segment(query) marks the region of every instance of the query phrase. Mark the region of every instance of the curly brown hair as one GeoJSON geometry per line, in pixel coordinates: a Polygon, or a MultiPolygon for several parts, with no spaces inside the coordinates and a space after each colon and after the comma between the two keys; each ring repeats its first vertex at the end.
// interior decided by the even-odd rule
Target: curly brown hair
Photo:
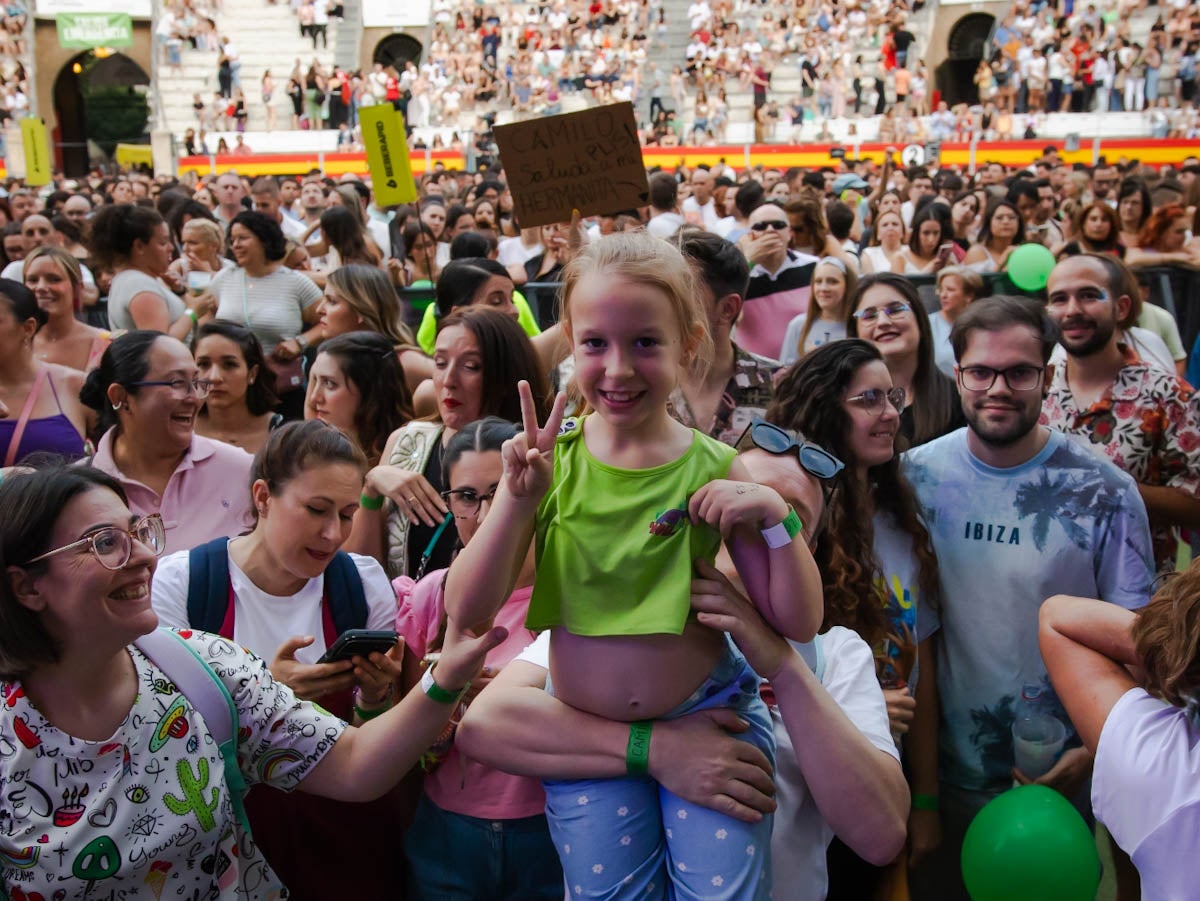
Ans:
{"type": "Polygon", "coordinates": [[[863,339],[850,339],[824,344],[799,361],[783,378],[765,415],[768,422],[799,432],[846,463],[828,503],[828,525],[817,542],[814,557],[822,574],[825,602],[823,631],[837,624],[854,630],[876,650],[887,639],[886,598],[882,566],[874,550],[873,512],[887,513],[897,528],[910,536],[918,565],[918,583],[922,602],[936,607],[939,588],[937,561],[928,533],[919,516],[914,492],[900,471],[898,456],[869,469],[865,483],[855,478],[856,461],[848,442],[850,422],[842,403],[848,387],[860,367],[883,359],[877,348],[863,339]]]}
{"type": "Polygon", "coordinates": [[[1195,560],[1187,570],[1168,579],[1155,594],[1152,602],[1141,610],[1131,629],[1137,653],[1142,662],[1146,676],[1145,688],[1150,694],[1176,706],[1185,707],[1198,704],[1200,689],[1200,560],[1195,560]]]}

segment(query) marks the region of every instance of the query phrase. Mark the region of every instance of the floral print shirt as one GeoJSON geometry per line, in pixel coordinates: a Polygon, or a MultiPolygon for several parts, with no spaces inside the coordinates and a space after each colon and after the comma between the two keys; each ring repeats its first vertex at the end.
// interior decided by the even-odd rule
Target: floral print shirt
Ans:
{"type": "MultiPolygon", "coordinates": [[[[1184,380],[1143,363],[1130,347],[1120,345],[1126,362],[1111,387],[1087,409],[1080,409],[1068,384],[1065,366],[1057,367],[1041,413],[1040,423],[1074,437],[1080,444],[1100,453],[1143,485],[1173,487],[1192,497],[1200,497],[1200,398],[1184,380]]],[[[1175,528],[1151,518],[1156,563],[1160,571],[1173,568],[1178,537],[1175,528]]]]}
{"type": "Polygon", "coordinates": [[[761,419],[773,396],[774,387],[773,378],[780,365],[777,361],[748,352],[734,344],[734,372],[728,383],[710,423],[699,423],[681,387],[675,388],[668,400],[668,412],[684,425],[698,430],[733,447],[753,419],[761,419]]]}

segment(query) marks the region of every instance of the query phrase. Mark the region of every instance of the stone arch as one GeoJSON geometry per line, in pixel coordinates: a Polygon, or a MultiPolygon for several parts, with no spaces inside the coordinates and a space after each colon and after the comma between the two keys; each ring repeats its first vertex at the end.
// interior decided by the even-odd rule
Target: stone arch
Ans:
{"type": "Polygon", "coordinates": [[[379,63],[385,66],[395,66],[398,72],[403,72],[405,63],[409,61],[419,64],[423,51],[423,47],[420,41],[410,35],[401,33],[395,33],[383,38],[376,46],[373,52],[373,63],[379,63]]]}
{"type": "Polygon", "coordinates": [[[98,58],[94,51],[89,50],[78,54],[64,64],[55,79],[53,87],[53,99],[57,124],[55,139],[62,169],[66,175],[73,177],[85,175],[90,167],[90,159],[82,83],[85,71],[89,84],[96,86],[137,88],[150,86],[150,77],[136,60],[117,51],[98,58]]]}
{"type": "Polygon", "coordinates": [[[959,19],[952,28],[947,43],[947,59],[936,69],[936,82],[944,100],[951,105],[964,102],[975,103],[979,100],[977,87],[974,82],[974,75],[980,61],[984,56],[995,22],[995,17],[987,13],[972,12],[959,19]]]}

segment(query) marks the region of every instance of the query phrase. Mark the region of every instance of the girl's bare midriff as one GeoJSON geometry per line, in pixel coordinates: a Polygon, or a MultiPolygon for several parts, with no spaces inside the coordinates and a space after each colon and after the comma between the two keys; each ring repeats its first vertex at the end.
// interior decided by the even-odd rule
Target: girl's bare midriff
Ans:
{"type": "Polygon", "coordinates": [[[611,720],[628,722],[662,717],[686,700],[712,671],[723,651],[725,638],[690,619],[682,635],[658,634],[651,635],[590,637],[574,635],[557,626],[552,632],[550,668],[554,694],[558,699],[575,708],[611,720]]]}

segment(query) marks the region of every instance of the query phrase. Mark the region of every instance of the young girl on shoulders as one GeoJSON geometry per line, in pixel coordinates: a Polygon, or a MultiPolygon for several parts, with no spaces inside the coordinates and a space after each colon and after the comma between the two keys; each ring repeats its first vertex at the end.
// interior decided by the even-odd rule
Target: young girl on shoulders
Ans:
{"type": "Polygon", "coordinates": [[[755,606],[779,632],[799,641],[811,639],[823,617],[820,575],[799,533],[804,525],[774,490],[751,483],[731,449],[671,419],[666,406],[682,367],[702,366],[712,350],[691,269],[677,249],[648,235],[609,235],[586,249],[565,269],[561,321],[573,349],[578,389],[589,415],[562,421],[562,395],[544,427],[539,427],[528,385],[521,385],[525,432],[504,445],[504,475],[492,512],[449,571],[446,589],[449,640],[490,620],[507,599],[528,547],[536,534],[537,580],[529,607],[528,628],[552,630],[550,672],[554,695],[577,709],[631,724],[625,770],[605,780],[548,783],[546,810],[570,890],[592,897],[666,897],[668,879],[686,896],[757,899],[769,897],[769,817],[752,825],[684,803],[647,778],[651,720],[713,707],[733,708],[750,726],[742,737],[772,754],[772,725],[758,693],[758,678],[725,635],[703,627],[688,613],[696,560],[712,560],[724,538],[755,606]]]}

